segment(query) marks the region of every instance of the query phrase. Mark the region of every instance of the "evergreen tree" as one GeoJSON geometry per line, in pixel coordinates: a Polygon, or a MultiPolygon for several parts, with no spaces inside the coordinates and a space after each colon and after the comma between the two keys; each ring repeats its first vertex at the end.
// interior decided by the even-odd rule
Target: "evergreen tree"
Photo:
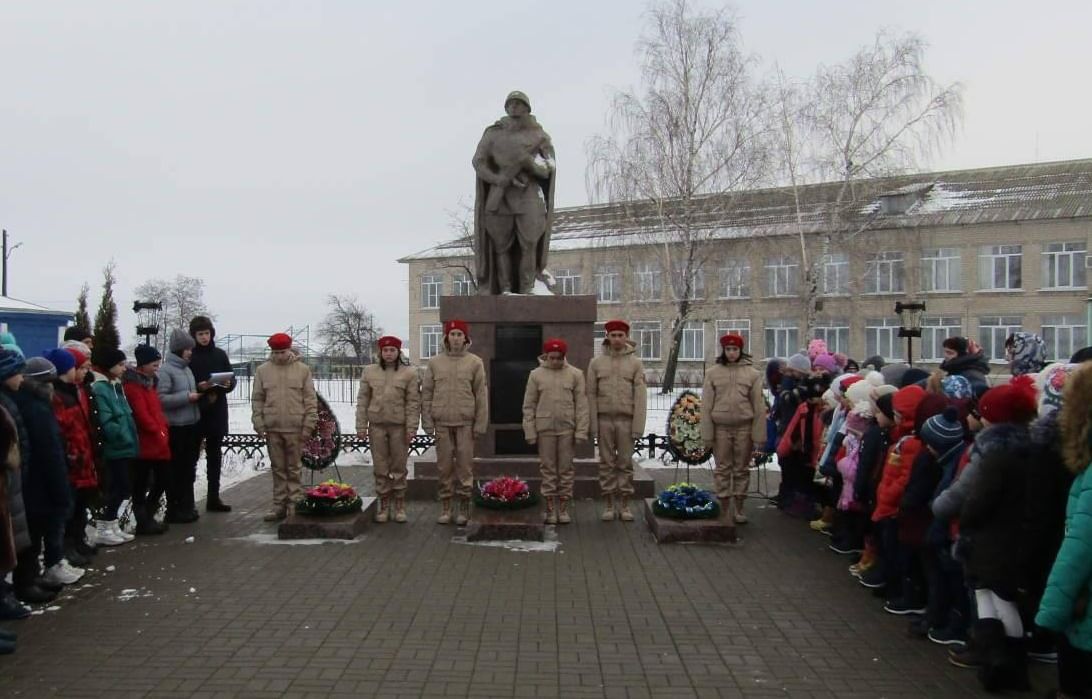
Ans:
{"type": "Polygon", "coordinates": [[[112,259],[103,270],[104,277],[102,297],[96,315],[93,335],[95,348],[112,348],[116,349],[120,347],[120,338],[117,326],[117,306],[113,296],[113,289],[116,282],[115,271],[115,263],[112,259]]]}
{"type": "Polygon", "coordinates": [[[88,312],[88,303],[89,285],[85,282],[80,291],[78,298],[78,307],[74,319],[74,326],[91,333],[92,324],[88,312]]]}

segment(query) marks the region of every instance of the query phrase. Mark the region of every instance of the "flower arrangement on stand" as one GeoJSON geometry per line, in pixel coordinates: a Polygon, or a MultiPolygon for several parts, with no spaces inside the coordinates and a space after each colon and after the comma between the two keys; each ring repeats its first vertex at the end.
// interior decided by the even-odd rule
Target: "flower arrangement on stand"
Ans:
{"type": "Polygon", "coordinates": [[[692,391],[684,391],[677,399],[669,412],[666,426],[669,449],[677,459],[689,465],[695,465],[703,463],[709,459],[711,452],[703,443],[701,432],[701,397],[692,391]]]}
{"type": "Polygon", "coordinates": [[[539,500],[539,496],[531,490],[527,482],[521,479],[509,476],[502,476],[479,485],[474,496],[475,505],[483,508],[499,510],[508,510],[521,509],[535,505],[539,500]]]}
{"type": "Polygon", "coordinates": [[[315,431],[312,437],[303,443],[301,451],[301,459],[302,465],[313,470],[320,470],[333,465],[340,451],[340,428],[336,417],[323,397],[318,394],[318,419],[315,431]]]}
{"type": "Polygon", "coordinates": [[[718,499],[711,491],[702,489],[692,483],[680,482],[670,486],[660,494],[653,504],[653,512],[658,516],[679,519],[706,519],[718,517],[721,511],[718,499]]]}
{"type": "Polygon", "coordinates": [[[332,480],[328,480],[306,490],[304,498],[295,504],[296,514],[315,516],[334,516],[360,511],[363,501],[352,486],[332,480]]]}

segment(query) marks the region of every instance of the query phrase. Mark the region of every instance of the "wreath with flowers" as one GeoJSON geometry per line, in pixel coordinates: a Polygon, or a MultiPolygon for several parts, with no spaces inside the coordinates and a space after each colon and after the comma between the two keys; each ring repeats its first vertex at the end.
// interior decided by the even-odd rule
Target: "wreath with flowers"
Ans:
{"type": "Polygon", "coordinates": [[[502,476],[484,483],[480,483],[474,494],[475,505],[486,509],[503,510],[514,510],[530,507],[538,503],[540,497],[531,490],[527,482],[521,479],[509,476],[502,476]]]}
{"type": "Polygon", "coordinates": [[[340,429],[338,421],[327,402],[321,395],[317,395],[318,403],[318,418],[314,434],[302,444],[302,464],[313,470],[321,470],[334,464],[340,451],[340,429]]]}
{"type": "Polygon", "coordinates": [[[711,450],[705,447],[701,433],[701,398],[697,393],[687,390],[680,394],[669,412],[666,426],[668,447],[675,458],[687,464],[694,465],[702,464],[710,458],[711,450]]]}
{"type": "Polygon", "coordinates": [[[295,504],[295,510],[297,514],[314,516],[335,516],[360,511],[362,506],[362,500],[354,488],[350,485],[332,480],[328,480],[306,490],[304,498],[295,504]]]}
{"type": "Polygon", "coordinates": [[[719,517],[721,509],[718,499],[711,491],[702,489],[692,483],[680,482],[670,486],[659,494],[652,507],[654,515],[676,519],[706,519],[719,517]]]}

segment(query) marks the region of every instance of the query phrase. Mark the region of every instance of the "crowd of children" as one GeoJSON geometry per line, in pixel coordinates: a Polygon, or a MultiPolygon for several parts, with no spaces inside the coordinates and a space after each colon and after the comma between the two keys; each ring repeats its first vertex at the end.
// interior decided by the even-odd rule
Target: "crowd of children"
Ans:
{"type": "Polygon", "coordinates": [[[989,387],[989,366],[974,341],[954,336],[944,341],[945,360],[933,374],[905,365],[885,365],[881,357],[869,358],[862,367],[846,357],[828,352],[823,341],[813,341],[807,351],[768,364],[766,375],[774,400],[769,415],[767,449],[778,454],[782,478],[775,502],[785,513],[809,520],[811,529],[831,537],[830,551],[853,558],[848,572],[892,614],[909,617],[909,633],[948,647],[951,664],[974,669],[986,690],[1028,689],[1028,659],[1058,663],[1059,697],[1088,696],[1092,688],[1092,619],[1085,614],[1092,585],[1092,479],[1086,480],[1092,444],[1092,347],[1078,353],[1069,362],[1046,365],[1043,340],[1029,333],[1016,333],[1006,342],[1012,377],[989,387]]]}

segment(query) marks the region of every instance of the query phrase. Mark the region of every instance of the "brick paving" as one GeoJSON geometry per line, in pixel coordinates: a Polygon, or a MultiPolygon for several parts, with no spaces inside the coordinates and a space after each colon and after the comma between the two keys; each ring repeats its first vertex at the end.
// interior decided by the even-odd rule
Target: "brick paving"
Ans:
{"type": "MultiPolygon", "coordinates": [[[[555,552],[521,552],[454,542],[455,528],[433,525],[435,504],[410,503],[410,524],[373,525],[357,542],[291,546],[256,542],[254,536],[273,535],[276,527],[260,521],[271,486],[267,473],[232,488],[224,498],[237,507],[230,515],[204,515],[196,525],[172,525],[170,533],[99,554],[93,572],[56,602],[60,609],[4,626],[20,633],[18,654],[0,658],[0,694],[5,696],[124,697],[408,697],[431,696],[512,697],[966,697],[980,694],[972,672],[947,665],[942,647],[906,636],[906,620],[883,613],[880,603],[846,574],[847,560],[826,551],[827,539],[809,532],[804,524],[752,502],[752,523],[741,530],[743,545],[656,545],[643,522],[600,524],[591,500],[577,503],[575,524],[558,529],[559,547],[555,552]]],[[[343,477],[368,491],[370,468],[342,468],[343,477]]],[[[1032,677],[1037,689],[1052,687],[1053,669],[1039,666],[1032,677]]],[[[660,471],[661,486],[674,474],[660,471]]]]}

